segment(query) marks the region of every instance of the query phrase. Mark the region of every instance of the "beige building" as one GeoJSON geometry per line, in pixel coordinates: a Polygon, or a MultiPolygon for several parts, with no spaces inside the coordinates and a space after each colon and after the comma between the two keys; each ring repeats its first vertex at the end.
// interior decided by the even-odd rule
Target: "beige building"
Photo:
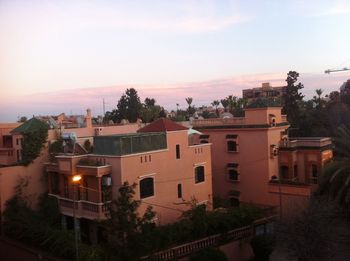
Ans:
{"type": "Polygon", "coordinates": [[[263,86],[254,88],[248,89],[243,90],[242,93],[243,98],[247,99],[248,103],[250,103],[260,98],[271,98],[282,99],[284,95],[286,92],[286,86],[272,87],[269,82],[265,82],[267,83],[262,83],[262,85],[263,86]]]}

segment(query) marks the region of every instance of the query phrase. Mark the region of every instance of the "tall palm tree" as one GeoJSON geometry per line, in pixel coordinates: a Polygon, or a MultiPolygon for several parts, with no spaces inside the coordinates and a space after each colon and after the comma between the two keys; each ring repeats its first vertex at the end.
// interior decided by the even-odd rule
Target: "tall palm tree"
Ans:
{"type": "Polygon", "coordinates": [[[220,104],[219,100],[215,100],[210,104],[216,108],[216,112],[217,116],[219,116],[218,109],[218,107],[220,104]]]}
{"type": "Polygon", "coordinates": [[[185,99],[188,105],[188,116],[190,117],[193,112],[192,108],[191,107],[192,101],[193,103],[193,98],[192,97],[189,97],[185,98],[185,99]]]}
{"type": "Polygon", "coordinates": [[[346,206],[350,206],[350,129],[343,125],[338,128],[337,135],[334,139],[336,156],[333,162],[326,165],[320,184],[319,193],[321,195],[327,196],[330,199],[335,200],[341,205],[346,206]]]}

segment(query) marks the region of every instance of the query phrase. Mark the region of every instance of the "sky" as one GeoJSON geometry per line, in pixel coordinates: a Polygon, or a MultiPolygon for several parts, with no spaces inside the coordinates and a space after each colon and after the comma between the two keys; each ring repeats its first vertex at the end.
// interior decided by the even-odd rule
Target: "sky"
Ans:
{"type": "Polygon", "coordinates": [[[263,81],[269,81],[275,85],[283,85],[288,71],[293,70],[300,72],[300,80],[305,84],[304,93],[311,98],[316,87],[329,91],[336,90],[345,80],[350,78],[350,72],[325,75],[324,70],[331,68],[350,67],[350,0],[344,0],[284,0],[231,0],[168,0],[113,1],[101,0],[0,0],[0,122],[16,120],[20,116],[26,116],[65,113],[82,113],[89,106],[95,115],[102,113],[102,98],[106,100],[106,110],[113,109],[124,89],[132,87],[137,89],[142,99],[148,96],[154,97],[160,104],[169,109],[174,108],[176,103],[185,106],[185,97],[192,96],[196,105],[208,104],[214,100],[232,94],[241,96],[241,89],[260,86],[263,81]]]}

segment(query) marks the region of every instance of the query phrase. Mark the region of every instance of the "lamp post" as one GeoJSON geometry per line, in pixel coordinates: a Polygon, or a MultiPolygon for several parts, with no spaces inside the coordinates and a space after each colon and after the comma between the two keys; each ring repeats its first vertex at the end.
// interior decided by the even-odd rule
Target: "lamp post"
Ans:
{"type": "Polygon", "coordinates": [[[76,209],[75,211],[76,205],[76,185],[79,185],[79,183],[82,177],[79,175],[75,175],[72,177],[73,189],[73,210],[74,228],[75,240],[76,256],[76,260],[79,260],[79,249],[78,230],[77,232],[78,224],[76,216],[76,209]]]}

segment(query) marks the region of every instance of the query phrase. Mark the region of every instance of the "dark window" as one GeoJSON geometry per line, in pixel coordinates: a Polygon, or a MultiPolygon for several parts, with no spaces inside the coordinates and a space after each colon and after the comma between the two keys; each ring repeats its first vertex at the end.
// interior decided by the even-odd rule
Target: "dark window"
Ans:
{"type": "Polygon", "coordinates": [[[145,162],[147,162],[147,154],[145,157],[145,162]]]}
{"type": "Polygon", "coordinates": [[[203,144],[209,143],[208,140],[204,139],[202,139],[201,138],[200,143],[203,144]]]}
{"type": "Polygon", "coordinates": [[[55,194],[59,194],[59,174],[57,173],[52,173],[51,176],[51,185],[52,193],[55,194]]]}
{"type": "Polygon", "coordinates": [[[140,197],[141,199],[149,197],[154,195],[154,179],[152,178],[145,178],[140,181],[140,197]]]}
{"type": "Polygon", "coordinates": [[[143,161],[143,157],[141,155],[140,160],[141,164],[143,161]]]}
{"type": "Polygon", "coordinates": [[[228,172],[229,176],[229,180],[234,181],[238,181],[239,179],[239,175],[237,169],[229,169],[228,172]]]}
{"type": "Polygon", "coordinates": [[[178,143],[176,146],[176,159],[180,159],[180,146],[178,143]]]}
{"type": "Polygon", "coordinates": [[[177,190],[178,198],[182,198],[182,184],[178,184],[177,186],[177,190]]]}
{"type": "Polygon", "coordinates": [[[19,145],[19,139],[17,137],[16,141],[16,145],[19,145]]]}
{"type": "Polygon", "coordinates": [[[298,176],[298,166],[296,165],[294,165],[294,178],[297,178],[298,176]]]}
{"type": "Polygon", "coordinates": [[[232,197],[228,200],[230,201],[230,206],[233,207],[239,207],[240,204],[239,199],[235,198],[236,197],[232,197]]]}
{"type": "Polygon", "coordinates": [[[318,176],[318,172],[317,165],[313,164],[312,165],[312,178],[317,178],[318,176]]]}
{"type": "Polygon", "coordinates": [[[64,197],[68,198],[69,197],[68,182],[68,178],[66,177],[64,177],[64,197]]]}
{"type": "Polygon", "coordinates": [[[17,156],[17,160],[19,163],[20,159],[20,154],[19,150],[16,150],[17,156]]]}
{"type": "Polygon", "coordinates": [[[204,166],[199,166],[195,168],[195,183],[205,182],[203,181],[205,181],[204,166]]]}
{"type": "Polygon", "coordinates": [[[151,162],[151,155],[149,155],[149,162],[151,162]]]}
{"type": "Polygon", "coordinates": [[[288,174],[289,170],[288,166],[281,166],[280,169],[280,178],[282,179],[286,179],[288,178],[288,174]]]}
{"type": "Polygon", "coordinates": [[[237,142],[232,140],[228,141],[227,142],[227,149],[229,152],[233,152],[237,151],[237,142]]]}
{"type": "Polygon", "coordinates": [[[88,188],[87,190],[88,186],[88,183],[87,178],[84,178],[83,183],[84,189],[83,187],[84,191],[84,199],[87,200],[88,200],[88,188]]]}

